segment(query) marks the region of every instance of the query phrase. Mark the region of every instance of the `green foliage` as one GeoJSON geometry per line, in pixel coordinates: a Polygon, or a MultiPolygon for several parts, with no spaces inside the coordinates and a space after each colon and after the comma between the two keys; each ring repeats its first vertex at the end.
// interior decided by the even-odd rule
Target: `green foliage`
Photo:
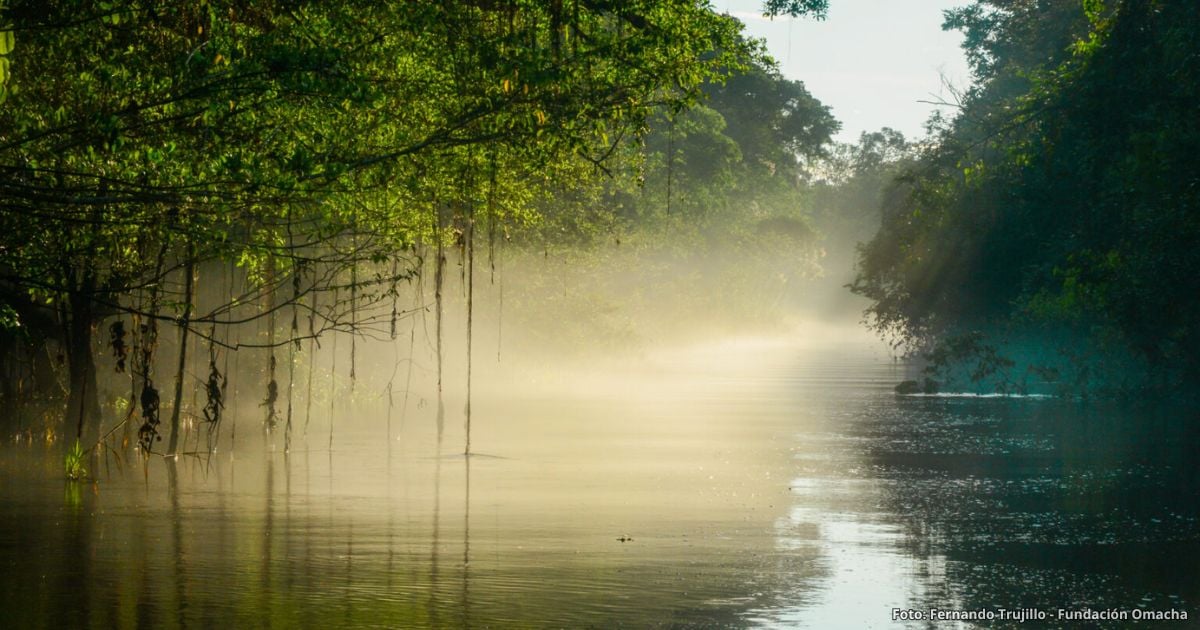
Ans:
{"type": "Polygon", "coordinates": [[[769,16],[789,15],[794,17],[802,15],[810,15],[820,19],[824,17],[828,9],[828,0],[765,0],[764,5],[764,13],[769,16]]]}
{"type": "MultiPolygon", "coordinates": [[[[962,29],[977,81],[965,95],[961,111],[910,171],[897,180],[898,193],[885,201],[882,228],[863,250],[854,290],[874,301],[868,313],[875,327],[914,349],[933,348],[939,341],[974,330],[990,331],[992,338],[1043,337],[1047,330],[1061,331],[1073,346],[1063,354],[1136,370],[1139,384],[1119,388],[1176,391],[1186,383],[1200,383],[1200,282],[1195,273],[1200,229],[1197,179],[1200,136],[1194,104],[1200,101],[1200,75],[1194,60],[1199,50],[1200,11],[1192,3],[1160,3],[1132,0],[1109,4],[1063,1],[1046,4],[981,1],[947,14],[947,26],[962,29]]],[[[1104,387],[1104,383],[1087,378],[1090,387],[1104,387]]]]}
{"type": "Polygon", "coordinates": [[[71,448],[65,455],[64,464],[64,468],[67,478],[73,481],[81,480],[87,477],[88,473],[85,462],[86,454],[82,448],[80,442],[77,438],[71,448]]]}
{"type": "MultiPolygon", "coordinates": [[[[727,75],[748,68],[759,46],[740,37],[741,24],[699,2],[574,3],[568,12],[560,2],[333,3],[304,1],[281,5],[234,2],[22,0],[5,4],[0,24],[0,135],[0,303],[11,305],[22,322],[62,322],[38,328],[40,335],[63,343],[75,397],[95,391],[90,334],[105,317],[130,312],[199,330],[269,317],[266,307],[242,319],[229,314],[271,301],[276,307],[323,298],[352,282],[356,309],[387,300],[386,288],[418,274],[424,248],[461,240],[476,220],[499,233],[536,224],[548,213],[579,225],[569,205],[553,207],[543,201],[560,194],[566,181],[578,196],[598,189],[605,170],[632,151],[664,112],[681,121],[685,141],[723,156],[714,167],[722,174],[737,152],[712,110],[692,110],[727,75]],[[178,278],[181,269],[206,263],[234,264],[249,277],[246,295],[190,315],[178,278]],[[279,296],[289,283],[301,288],[279,296]]],[[[140,437],[145,449],[157,439],[157,390],[148,382],[149,403],[140,437]]],[[[325,330],[353,328],[352,307],[322,311],[325,330]]]]}
{"type": "Polygon", "coordinates": [[[710,84],[707,89],[710,107],[721,113],[727,121],[727,135],[736,143],[744,157],[746,168],[757,176],[800,177],[805,161],[823,156],[831,137],[841,128],[828,108],[809,93],[803,82],[785,79],[770,60],[764,60],[718,84],[710,84]]]}
{"type": "Polygon", "coordinates": [[[1009,371],[1016,365],[1013,360],[1003,355],[995,345],[988,343],[984,334],[978,330],[966,334],[951,336],[940,341],[927,355],[928,363],[924,370],[927,375],[944,384],[953,380],[953,372],[966,366],[966,377],[973,386],[985,386],[989,389],[1003,393],[1026,393],[1023,386],[1017,392],[1009,371]]]}
{"type": "Polygon", "coordinates": [[[12,74],[11,65],[11,55],[16,45],[16,36],[11,28],[7,28],[3,20],[4,4],[0,1],[0,107],[6,101],[10,93],[9,80],[12,74]]]}
{"type": "Polygon", "coordinates": [[[539,241],[587,243],[597,239],[626,238],[641,230],[668,238],[673,225],[691,234],[726,234],[744,229],[753,232],[762,221],[777,219],[800,220],[806,192],[807,162],[822,157],[839,124],[827,108],[809,94],[802,83],[782,78],[772,60],[762,56],[754,58],[746,69],[704,85],[704,103],[683,112],[664,107],[646,119],[646,132],[639,143],[613,155],[608,179],[587,187],[585,172],[569,180],[569,185],[553,187],[542,205],[546,221],[539,241]]]}
{"type": "Polygon", "coordinates": [[[0,304],[0,331],[16,331],[21,325],[20,317],[16,310],[11,306],[7,304],[0,304]]]}
{"type": "Polygon", "coordinates": [[[856,144],[837,144],[815,163],[813,189],[813,222],[827,242],[826,267],[837,274],[836,288],[839,293],[852,278],[844,275],[854,269],[855,244],[870,240],[880,226],[879,209],[895,188],[894,179],[903,170],[912,166],[915,148],[901,133],[887,127],[875,132],[863,132],[856,144]]]}
{"type": "Polygon", "coordinates": [[[670,338],[717,326],[727,330],[760,329],[785,322],[806,286],[801,281],[819,274],[819,237],[812,225],[808,167],[813,160],[823,159],[838,124],[827,108],[809,94],[801,83],[782,78],[770,59],[759,57],[744,71],[704,86],[705,102],[683,112],[664,108],[647,119],[648,133],[637,143],[613,154],[607,179],[587,183],[586,172],[557,184],[538,203],[543,220],[534,230],[514,235],[523,252],[511,262],[523,278],[506,292],[506,302],[523,320],[520,329],[547,331],[545,338],[532,339],[529,345],[571,352],[602,343],[637,346],[639,340],[670,338]]]}

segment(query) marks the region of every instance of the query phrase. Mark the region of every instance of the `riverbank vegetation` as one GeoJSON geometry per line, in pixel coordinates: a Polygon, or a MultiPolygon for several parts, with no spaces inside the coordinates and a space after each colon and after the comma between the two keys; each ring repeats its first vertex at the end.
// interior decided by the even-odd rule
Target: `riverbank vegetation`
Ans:
{"type": "Polygon", "coordinates": [[[1145,0],[1024,2],[982,0],[947,13],[946,27],[961,30],[974,81],[951,103],[950,116],[933,120],[931,141],[894,184],[883,205],[882,228],[862,250],[854,291],[872,300],[868,315],[874,328],[912,352],[926,354],[937,377],[984,390],[1057,392],[1068,395],[1178,395],[1200,384],[1200,253],[1200,160],[1198,31],[1200,10],[1195,4],[1145,0]]]}
{"type": "MultiPolygon", "coordinates": [[[[467,428],[478,340],[499,360],[506,347],[579,355],[596,345],[627,349],[692,333],[784,326],[795,317],[841,319],[866,305],[868,323],[902,350],[925,357],[930,379],[980,390],[1088,395],[1172,394],[1199,381],[1196,267],[1196,9],[1147,1],[1018,3],[983,0],[946,13],[946,27],[962,30],[974,77],[920,141],[886,128],[837,145],[835,114],[779,69],[736,20],[698,2],[537,2],[194,4],[128,2],[5,2],[0,13],[0,396],[8,410],[4,431],[68,439],[105,454],[211,452],[223,438],[235,442],[238,414],[287,448],[315,417],[332,427],[349,404],[385,400],[381,413],[402,418],[417,381],[430,392],[439,433],[448,419],[447,392],[463,398],[467,428]]],[[[822,15],[825,2],[766,2],[770,14],[822,15]]]]}
{"type": "MultiPolygon", "coordinates": [[[[599,243],[626,243],[638,268],[675,247],[676,264],[691,265],[707,247],[753,251],[783,279],[813,263],[814,237],[798,206],[804,164],[823,156],[838,123],[799,83],[786,80],[738,22],[699,3],[516,2],[378,3],[150,3],[130,2],[6,2],[0,12],[0,199],[0,292],[3,396],[15,430],[63,435],[115,454],[136,443],[143,453],[185,452],[187,427],[206,428],[210,451],[228,414],[250,409],[288,448],[295,426],[327,401],[332,425],[335,401],[356,388],[364,350],[378,341],[413,349],[418,326],[435,352],[438,427],[445,421],[443,364],[447,347],[465,345],[468,401],[477,282],[494,283],[502,251],[564,257],[599,243]],[[460,339],[447,340],[449,306],[463,310],[460,339]]],[[[823,1],[766,3],[770,14],[821,14],[823,1]]],[[[744,283],[707,275],[704,285],[753,289],[744,283]]],[[[576,266],[622,271],[595,254],[576,266]]]]}

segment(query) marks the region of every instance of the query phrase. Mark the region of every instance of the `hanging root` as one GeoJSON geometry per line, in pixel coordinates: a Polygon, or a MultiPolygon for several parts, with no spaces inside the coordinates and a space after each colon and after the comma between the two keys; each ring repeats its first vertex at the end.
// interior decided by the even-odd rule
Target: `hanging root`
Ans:
{"type": "Polygon", "coordinates": [[[396,256],[393,256],[389,291],[391,298],[390,330],[389,333],[390,339],[395,340],[397,337],[397,328],[398,310],[397,305],[398,297],[397,280],[398,282],[397,271],[398,264],[396,256]]]}
{"type": "Polygon", "coordinates": [[[161,441],[162,437],[159,433],[158,428],[160,421],[159,415],[160,409],[160,398],[159,393],[150,379],[146,377],[144,381],[140,399],[142,409],[143,423],[138,432],[139,447],[145,452],[152,452],[154,442],[161,441]]]}
{"type": "Polygon", "coordinates": [[[277,426],[279,418],[277,407],[277,403],[279,395],[278,386],[275,376],[276,360],[272,353],[269,360],[269,365],[270,379],[267,385],[267,396],[261,406],[267,407],[267,415],[265,421],[266,428],[271,431],[277,426]]]}
{"type": "Polygon", "coordinates": [[[211,357],[210,362],[210,372],[205,386],[206,398],[206,403],[203,409],[204,420],[211,424],[210,431],[220,422],[224,405],[224,397],[225,377],[217,368],[215,357],[211,357]]]}
{"type": "Polygon", "coordinates": [[[110,336],[110,343],[115,361],[115,372],[120,373],[125,372],[127,358],[130,351],[125,341],[127,335],[123,320],[118,319],[111,324],[109,328],[110,336]]]}

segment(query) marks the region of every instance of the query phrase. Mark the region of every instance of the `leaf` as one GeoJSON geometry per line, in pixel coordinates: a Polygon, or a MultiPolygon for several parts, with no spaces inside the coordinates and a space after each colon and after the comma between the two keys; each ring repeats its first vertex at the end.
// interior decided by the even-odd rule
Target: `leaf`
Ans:
{"type": "Polygon", "coordinates": [[[15,39],[14,34],[10,29],[5,31],[0,31],[0,55],[6,55],[12,52],[15,45],[15,39]]]}

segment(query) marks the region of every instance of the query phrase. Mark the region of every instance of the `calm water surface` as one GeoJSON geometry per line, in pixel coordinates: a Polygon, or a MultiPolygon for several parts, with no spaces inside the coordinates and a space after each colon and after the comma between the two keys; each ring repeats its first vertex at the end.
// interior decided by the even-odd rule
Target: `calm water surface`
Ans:
{"type": "Polygon", "coordinates": [[[127,471],[93,465],[96,483],[62,482],[60,452],[9,444],[0,455],[0,624],[9,627],[326,627],[344,625],[379,627],[927,627],[926,623],[892,621],[892,608],[1176,609],[1200,616],[1200,475],[1196,422],[1184,411],[1050,400],[896,397],[891,389],[904,373],[883,351],[867,346],[816,349],[787,341],[757,340],[688,349],[602,367],[514,375],[476,396],[472,458],[463,458],[460,414],[449,412],[440,454],[429,401],[414,399],[388,430],[382,418],[344,417],[330,453],[324,424],[296,442],[286,456],[243,427],[236,456],[222,451],[208,461],[185,456],[172,469],[159,459],[127,471]]]}

